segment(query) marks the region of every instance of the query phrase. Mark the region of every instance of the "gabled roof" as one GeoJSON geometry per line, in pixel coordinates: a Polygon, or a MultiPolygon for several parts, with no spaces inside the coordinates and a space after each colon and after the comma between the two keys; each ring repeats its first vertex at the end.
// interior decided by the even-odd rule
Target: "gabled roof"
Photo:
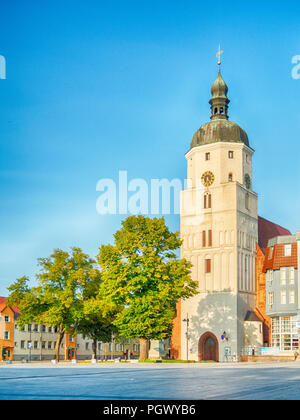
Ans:
{"type": "Polygon", "coordinates": [[[258,243],[261,249],[264,249],[268,247],[268,241],[273,238],[278,236],[282,236],[291,235],[291,232],[283,227],[272,222],[259,216],[258,219],[258,243]]]}
{"type": "MultiPolygon", "coordinates": [[[[0,312],[1,312],[7,307],[6,300],[8,298],[4,297],[1,297],[0,295],[0,312]]],[[[21,314],[18,308],[16,307],[15,307],[10,308],[12,309],[15,315],[14,316],[15,319],[19,317],[21,314]]]]}
{"type": "Polygon", "coordinates": [[[247,311],[245,318],[245,321],[258,322],[263,322],[259,318],[255,312],[251,311],[247,311]]]}

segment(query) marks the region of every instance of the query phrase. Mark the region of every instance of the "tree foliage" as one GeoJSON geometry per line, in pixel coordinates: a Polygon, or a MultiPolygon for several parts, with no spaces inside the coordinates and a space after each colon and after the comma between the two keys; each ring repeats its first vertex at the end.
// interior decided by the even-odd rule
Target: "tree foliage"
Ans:
{"type": "MultiPolygon", "coordinates": [[[[117,313],[113,324],[118,328],[120,335],[129,338],[138,337],[143,340],[140,346],[145,345],[145,340],[152,339],[163,339],[171,336],[174,319],[176,315],[176,304],[180,297],[184,299],[197,294],[197,283],[192,280],[190,276],[191,264],[184,259],[178,259],[176,251],[181,245],[179,234],[170,232],[163,218],[150,218],[142,216],[130,216],[122,224],[122,228],[114,234],[115,245],[102,246],[97,258],[101,267],[102,281],[100,289],[101,295],[106,304],[116,308],[117,313]]],[[[141,354],[141,358],[145,358],[145,354],[141,354]]]]}
{"type": "Polygon", "coordinates": [[[42,258],[37,261],[40,268],[40,273],[36,275],[38,281],[38,285],[34,287],[29,287],[29,279],[25,277],[18,279],[14,284],[9,287],[10,294],[8,300],[9,306],[17,305],[22,315],[18,318],[18,323],[21,327],[30,322],[35,322],[41,325],[56,327],[58,331],[58,336],[56,346],[56,357],[59,361],[59,348],[65,332],[72,332],[76,321],[80,316],[84,299],[96,282],[100,275],[99,270],[95,268],[95,262],[79,248],[72,248],[71,253],[57,249],[47,258],[42,258]]]}

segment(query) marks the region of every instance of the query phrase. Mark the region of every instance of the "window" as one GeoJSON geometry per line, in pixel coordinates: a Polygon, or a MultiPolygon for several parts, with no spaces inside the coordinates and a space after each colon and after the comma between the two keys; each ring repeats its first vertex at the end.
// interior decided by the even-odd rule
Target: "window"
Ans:
{"type": "Polygon", "coordinates": [[[204,197],[204,209],[210,209],[212,206],[212,201],[211,194],[205,194],[204,197]]]}
{"type": "Polygon", "coordinates": [[[69,336],[69,342],[73,342],[73,337],[71,336],[69,336]]]}
{"type": "Polygon", "coordinates": [[[284,290],[282,290],[280,294],[280,303],[283,305],[287,304],[286,303],[286,291],[284,290]]]}
{"type": "Polygon", "coordinates": [[[267,302],[269,306],[272,306],[274,303],[274,294],[273,292],[269,292],[267,296],[267,302]]]}
{"type": "Polygon", "coordinates": [[[136,352],[137,350],[137,348],[136,344],[133,344],[133,351],[136,352]]]}
{"type": "Polygon", "coordinates": [[[51,333],[52,331],[52,327],[48,327],[48,332],[51,333]]]}
{"type": "Polygon", "coordinates": [[[203,231],[202,234],[202,247],[206,247],[206,231],[203,231]]]}
{"type": "Polygon", "coordinates": [[[295,304],[295,291],[293,290],[292,289],[289,293],[289,304],[295,304]]]}
{"type": "Polygon", "coordinates": [[[52,342],[49,341],[48,344],[48,349],[51,349],[52,347],[52,342]]]}
{"type": "Polygon", "coordinates": [[[221,115],[224,114],[224,109],[222,106],[220,109],[220,113],[221,115]]]}
{"type": "Polygon", "coordinates": [[[21,343],[21,349],[24,349],[25,347],[25,341],[22,340],[21,343]]]}
{"type": "Polygon", "coordinates": [[[286,271],[287,273],[286,267],[281,267],[280,270],[280,284],[282,285],[286,285],[286,271]]]}
{"type": "Polygon", "coordinates": [[[34,326],[34,330],[32,331],[37,332],[38,332],[38,326],[36,323],[34,326]]]}
{"type": "Polygon", "coordinates": [[[229,151],[228,154],[229,159],[233,159],[234,157],[234,152],[233,151],[229,151]]]}
{"type": "Polygon", "coordinates": [[[41,330],[42,332],[46,332],[46,328],[45,325],[42,325],[41,330]]]}
{"type": "Polygon", "coordinates": [[[32,328],[31,324],[28,324],[28,332],[31,332],[32,328]]]}
{"type": "Polygon", "coordinates": [[[289,257],[291,256],[292,246],[291,244],[286,244],[288,245],[284,245],[284,255],[285,257],[289,257]]]}
{"type": "Polygon", "coordinates": [[[211,259],[206,259],[205,262],[205,270],[206,274],[211,273],[211,259]]]}
{"type": "Polygon", "coordinates": [[[46,343],[44,340],[42,343],[42,349],[45,349],[46,347],[46,343]]]}
{"type": "Polygon", "coordinates": [[[273,270],[268,270],[266,274],[266,278],[267,282],[271,285],[273,281],[273,270]]]}
{"type": "Polygon", "coordinates": [[[85,349],[88,350],[89,348],[89,344],[87,341],[85,344],[85,349]]]}
{"type": "Polygon", "coordinates": [[[294,267],[290,267],[289,272],[289,281],[290,285],[294,285],[295,283],[295,271],[294,267]]]}
{"type": "Polygon", "coordinates": [[[115,344],[115,349],[116,353],[118,350],[118,346],[119,345],[115,344]]]}
{"type": "Polygon", "coordinates": [[[9,323],[10,321],[10,317],[8,316],[3,317],[5,318],[5,323],[9,323]]]}
{"type": "Polygon", "coordinates": [[[38,349],[38,341],[34,341],[34,349],[38,349]]]}
{"type": "Polygon", "coordinates": [[[122,344],[120,344],[120,351],[123,351],[124,349],[124,345],[122,344]]]}
{"type": "Polygon", "coordinates": [[[113,344],[109,343],[109,352],[113,351],[112,350],[112,345],[113,344]]]}
{"type": "Polygon", "coordinates": [[[268,259],[271,260],[273,257],[273,252],[274,248],[272,246],[269,251],[268,259]]]}
{"type": "Polygon", "coordinates": [[[208,233],[208,246],[211,247],[212,247],[212,230],[209,230],[208,233]]]}
{"type": "Polygon", "coordinates": [[[245,206],[248,211],[250,208],[250,197],[248,193],[247,193],[245,197],[245,206]]]}
{"type": "Polygon", "coordinates": [[[4,340],[9,340],[9,331],[5,331],[4,334],[4,340]]]}
{"type": "Polygon", "coordinates": [[[205,160],[208,161],[210,160],[210,153],[209,152],[205,154],[205,160]]]}
{"type": "Polygon", "coordinates": [[[231,182],[233,182],[233,174],[231,173],[229,173],[228,177],[228,181],[231,182]]]}

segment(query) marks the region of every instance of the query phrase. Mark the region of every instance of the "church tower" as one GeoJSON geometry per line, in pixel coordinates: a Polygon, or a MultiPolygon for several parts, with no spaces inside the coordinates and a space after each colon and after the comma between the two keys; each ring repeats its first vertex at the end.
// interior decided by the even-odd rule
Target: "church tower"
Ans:
{"type": "Polygon", "coordinates": [[[181,338],[180,349],[177,353],[181,359],[198,360],[238,360],[244,349],[250,345],[262,345],[261,325],[254,313],[256,302],[255,277],[255,268],[256,246],[258,239],[257,195],[252,189],[252,159],[254,151],[250,146],[246,132],[234,122],[229,121],[228,112],[229,107],[228,88],[221,75],[219,62],[219,73],[211,89],[211,121],[203,125],[193,136],[190,149],[186,154],[187,164],[187,187],[181,194],[181,237],[183,241],[181,256],[192,263],[192,279],[198,282],[199,295],[179,303],[177,331],[181,338]],[[249,320],[252,326],[249,330],[249,320]]]}

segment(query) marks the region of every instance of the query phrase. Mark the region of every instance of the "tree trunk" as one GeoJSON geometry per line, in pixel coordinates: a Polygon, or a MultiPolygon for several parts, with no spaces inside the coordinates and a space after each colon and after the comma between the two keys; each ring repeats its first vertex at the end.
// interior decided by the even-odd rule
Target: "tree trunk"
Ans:
{"type": "Polygon", "coordinates": [[[62,341],[64,337],[64,331],[60,329],[59,328],[58,334],[57,341],[56,339],[55,355],[55,359],[56,359],[58,363],[60,359],[60,348],[62,341]]]}
{"type": "Polygon", "coordinates": [[[92,359],[97,359],[97,341],[95,338],[92,343],[92,359]]]}
{"type": "Polygon", "coordinates": [[[139,339],[140,343],[140,353],[139,360],[143,360],[148,359],[148,354],[149,348],[148,343],[148,339],[144,337],[142,337],[139,339]]]}

